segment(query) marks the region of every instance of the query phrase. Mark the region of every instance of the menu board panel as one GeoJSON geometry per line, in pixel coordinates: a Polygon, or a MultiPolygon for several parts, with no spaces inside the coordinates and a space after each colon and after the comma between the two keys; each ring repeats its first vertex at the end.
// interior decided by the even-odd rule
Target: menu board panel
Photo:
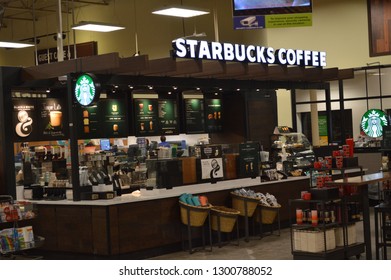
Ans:
{"type": "Polygon", "coordinates": [[[126,103],[121,99],[100,99],[96,106],[86,107],[80,107],[81,123],[79,127],[79,138],[85,139],[96,138],[125,137],[127,134],[126,109],[126,103]]]}
{"type": "Polygon", "coordinates": [[[125,103],[121,100],[113,99],[109,99],[105,100],[101,100],[98,105],[100,118],[101,128],[105,137],[122,137],[127,136],[127,132],[126,111],[126,107],[125,103]]]}
{"type": "Polygon", "coordinates": [[[135,125],[135,136],[151,136],[159,134],[158,125],[158,99],[134,99],[135,125]]]}
{"type": "Polygon", "coordinates": [[[205,131],[204,108],[203,99],[191,98],[187,99],[184,99],[185,108],[185,123],[186,133],[204,133],[205,131]]]}
{"type": "Polygon", "coordinates": [[[15,142],[24,141],[58,140],[68,138],[69,127],[68,126],[68,113],[67,115],[65,100],[56,98],[25,98],[23,99],[15,98],[12,100],[13,112],[12,119],[14,130],[14,138],[15,142]]]}
{"type": "Polygon", "coordinates": [[[179,134],[179,128],[177,108],[177,104],[176,100],[168,99],[159,99],[158,102],[158,116],[160,128],[160,134],[163,135],[170,135],[179,134]]]}
{"type": "Polygon", "coordinates": [[[80,107],[80,109],[81,113],[78,115],[81,115],[81,125],[79,125],[79,138],[84,139],[96,138],[100,138],[102,135],[101,136],[99,117],[98,108],[98,104],[97,106],[85,107],[80,107]]]}
{"type": "Polygon", "coordinates": [[[206,128],[207,132],[218,132],[222,131],[223,127],[222,122],[222,101],[223,100],[215,98],[217,99],[205,99],[206,124],[206,128]]]}

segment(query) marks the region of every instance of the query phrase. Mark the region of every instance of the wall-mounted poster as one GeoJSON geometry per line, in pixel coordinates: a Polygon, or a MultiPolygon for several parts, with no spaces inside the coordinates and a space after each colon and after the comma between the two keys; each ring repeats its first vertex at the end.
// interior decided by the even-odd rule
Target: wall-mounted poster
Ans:
{"type": "Polygon", "coordinates": [[[14,136],[15,142],[27,141],[31,141],[36,140],[38,132],[38,124],[39,122],[36,116],[36,104],[34,99],[13,99],[12,102],[13,110],[12,117],[14,132],[14,136]]]}
{"type": "Polygon", "coordinates": [[[222,126],[223,119],[222,104],[222,100],[220,99],[214,98],[216,99],[205,99],[206,131],[209,132],[219,132],[223,130],[223,124],[222,126]]]}
{"type": "Polygon", "coordinates": [[[239,171],[240,177],[249,177],[254,178],[258,176],[259,176],[259,162],[260,158],[259,154],[260,148],[260,144],[257,142],[249,142],[247,143],[241,143],[239,146],[239,171]]]}
{"type": "Polygon", "coordinates": [[[159,99],[158,104],[158,116],[160,128],[160,134],[163,135],[171,135],[178,134],[179,132],[179,128],[177,108],[177,104],[176,100],[170,99],[159,99]]]}
{"type": "Polygon", "coordinates": [[[68,138],[69,127],[68,126],[68,114],[66,104],[64,99],[56,98],[12,98],[13,114],[12,119],[14,130],[14,136],[15,142],[26,141],[60,140],[68,138]]]}
{"type": "Polygon", "coordinates": [[[135,123],[135,136],[151,136],[159,134],[158,125],[158,103],[157,99],[148,99],[144,98],[142,99],[134,99],[134,103],[135,123]]]}
{"type": "Polygon", "coordinates": [[[37,99],[38,109],[38,135],[39,140],[62,139],[67,138],[68,132],[68,116],[65,104],[65,100],[56,98],[50,98],[46,99],[37,99]]]}
{"type": "Polygon", "coordinates": [[[201,179],[204,180],[211,179],[209,180],[214,180],[223,178],[224,176],[223,168],[222,149],[220,145],[208,145],[206,146],[201,146],[201,158],[200,162],[201,166],[201,179]]]}
{"type": "Polygon", "coordinates": [[[185,109],[184,107],[185,115],[185,123],[186,133],[204,133],[205,131],[204,108],[203,99],[197,98],[187,98],[189,99],[184,99],[184,103],[185,109]]]}

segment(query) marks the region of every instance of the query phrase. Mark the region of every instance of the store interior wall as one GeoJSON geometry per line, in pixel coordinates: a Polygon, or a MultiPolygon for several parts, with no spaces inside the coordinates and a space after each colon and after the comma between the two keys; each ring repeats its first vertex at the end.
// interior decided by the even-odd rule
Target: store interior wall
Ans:
{"type": "MultiPolygon", "coordinates": [[[[365,70],[355,71],[355,75],[354,79],[343,80],[344,99],[357,99],[361,98],[361,100],[346,100],[344,103],[344,109],[352,109],[352,114],[353,138],[357,139],[360,134],[360,125],[363,114],[370,109],[382,109],[384,112],[391,108],[391,100],[390,96],[391,88],[391,80],[388,78],[391,74],[391,68],[382,68],[380,74],[378,69],[374,68],[366,71],[365,70]],[[379,99],[382,95],[383,99],[379,99]]],[[[339,97],[339,92],[338,81],[330,82],[331,102],[331,110],[340,110],[339,97]]],[[[309,102],[310,100],[309,91],[305,90],[297,90],[296,101],[299,102],[309,102]]],[[[300,114],[304,112],[310,112],[310,104],[301,104],[297,106],[297,121],[301,130],[301,121],[300,114]]],[[[318,104],[318,111],[326,111],[325,96],[324,91],[318,90],[318,100],[323,102],[318,104]]]]}
{"type": "MultiPolygon", "coordinates": [[[[313,0],[313,23],[311,27],[276,28],[249,30],[233,30],[231,1],[227,0],[200,1],[192,0],[163,0],[151,0],[147,1],[137,0],[112,0],[108,6],[91,5],[75,10],[74,16],[75,22],[90,20],[123,25],[127,29],[110,33],[104,33],[80,31],[75,32],[76,41],[73,40],[73,31],[69,28],[73,23],[72,15],[63,13],[63,29],[67,36],[64,40],[64,45],[92,41],[98,41],[98,54],[118,52],[121,57],[131,57],[136,51],[135,35],[137,32],[138,46],[141,54],[148,54],[150,59],[167,57],[171,48],[171,41],[175,38],[196,33],[204,32],[208,35],[197,39],[213,41],[217,30],[221,42],[238,42],[269,46],[277,49],[282,47],[286,48],[320,50],[327,52],[327,67],[347,68],[364,66],[368,63],[390,64],[391,60],[390,56],[369,57],[367,0],[313,0]],[[218,30],[214,29],[213,13],[196,18],[184,19],[150,14],[153,9],[166,5],[182,3],[186,5],[209,9],[217,13],[218,23],[218,30]]],[[[34,47],[20,50],[0,49],[0,65],[19,66],[29,66],[34,65],[34,47]]],[[[34,36],[33,23],[26,21],[10,21],[0,31],[0,39],[17,40],[34,36]]],[[[291,115],[284,113],[291,110],[290,94],[278,92],[278,125],[292,124],[291,115]]],[[[36,36],[55,33],[57,29],[57,13],[40,18],[35,23],[36,36]]],[[[51,35],[41,39],[37,49],[43,49],[56,46],[56,42],[51,35]]],[[[365,89],[360,81],[355,79],[354,83],[358,82],[355,89],[345,91],[354,94],[365,89]]],[[[352,102],[345,107],[358,107],[357,102],[352,102]]],[[[355,112],[354,120],[357,120],[362,110],[355,112]]],[[[339,105],[333,102],[333,110],[339,105]]],[[[358,125],[354,125],[356,135],[358,125]]],[[[299,91],[296,98],[301,99],[299,91]]],[[[332,91],[332,96],[339,93],[332,91]]],[[[320,91],[320,99],[324,92],[320,91]]]]}

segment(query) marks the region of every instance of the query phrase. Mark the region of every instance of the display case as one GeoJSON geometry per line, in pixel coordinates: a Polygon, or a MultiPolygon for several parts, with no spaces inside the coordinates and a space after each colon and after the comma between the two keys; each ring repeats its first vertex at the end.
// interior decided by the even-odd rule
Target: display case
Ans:
{"type": "Polygon", "coordinates": [[[293,163],[293,169],[301,168],[303,169],[310,168],[315,160],[315,155],[312,149],[312,145],[304,134],[300,133],[282,133],[280,134],[276,134],[272,136],[272,144],[271,148],[272,156],[272,160],[277,163],[280,162],[288,161],[293,163]]]}

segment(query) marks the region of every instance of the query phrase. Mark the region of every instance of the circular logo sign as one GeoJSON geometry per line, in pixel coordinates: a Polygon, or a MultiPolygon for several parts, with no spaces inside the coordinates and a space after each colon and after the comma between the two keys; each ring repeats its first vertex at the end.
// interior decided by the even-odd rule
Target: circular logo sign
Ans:
{"type": "Polygon", "coordinates": [[[83,106],[87,106],[92,105],[99,95],[99,93],[97,89],[99,85],[95,82],[95,78],[93,75],[89,74],[84,74],[80,76],[79,76],[76,82],[75,88],[74,92],[76,100],[79,104],[83,106]]]}
{"type": "Polygon", "coordinates": [[[362,117],[361,122],[361,127],[365,134],[371,137],[381,137],[383,134],[383,126],[387,126],[388,124],[387,115],[381,110],[375,109],[371,109],[366,112],[362,117]]]}

